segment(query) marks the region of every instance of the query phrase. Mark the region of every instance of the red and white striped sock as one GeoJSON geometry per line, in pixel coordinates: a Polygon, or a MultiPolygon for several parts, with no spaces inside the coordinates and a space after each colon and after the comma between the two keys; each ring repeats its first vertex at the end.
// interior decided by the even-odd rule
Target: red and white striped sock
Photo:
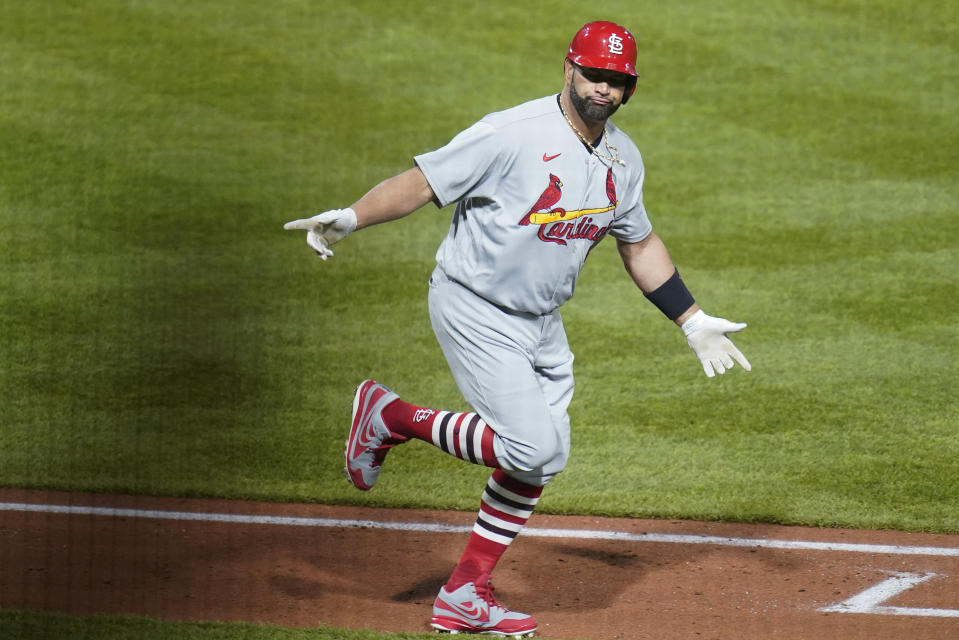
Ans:
{"type": "Polygon", "coordinates": [[[451,591],[485,573],[491,573],[500,558],[531,516],[542,493],[544,487],[526,484],[511,477],[501,470],[495,470],[492,475],[483,494],[479,513],[465,551],[446,586],[447,590],[451,591]]]}
{"type": "Polygon", "coordinates": [[[439,411],[409,404],[399,399],[387,405],[382,414],[386,425],[394,434],[406,438],[416,438],[434,445],[453,456],[471,463],[499,469],[499,464],[495,455],[493,442],[496,436],[492,428],[475,413],[439,411]]]}

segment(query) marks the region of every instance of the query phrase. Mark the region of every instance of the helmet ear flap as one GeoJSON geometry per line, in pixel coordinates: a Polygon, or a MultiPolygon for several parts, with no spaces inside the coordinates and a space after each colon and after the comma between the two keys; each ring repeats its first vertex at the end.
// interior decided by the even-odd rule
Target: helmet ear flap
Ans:
{"type": "Polygon", "coordinates": [[[638,78],[636,77],[630,77],[627,81],[621,104],[626,104],[634,92],[635,90],[638,78]]]}

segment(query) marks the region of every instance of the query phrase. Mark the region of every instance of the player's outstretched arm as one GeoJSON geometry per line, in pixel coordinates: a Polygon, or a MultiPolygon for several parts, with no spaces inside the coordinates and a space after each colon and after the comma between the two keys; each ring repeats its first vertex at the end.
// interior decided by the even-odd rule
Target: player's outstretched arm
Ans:
{"type": "Polygon", "coordinates": [[[292,221],[285,224],[284,230],[307,230],[307,242],[320,258],[325,260],[333,256],[331,246],[356,230],[379,223],[402,218],[430,202],[435,197],[421,169],[415,167],[380,183],[348,208],[327,211],[312,217],[292,221]]]}
{"type": "Polygon", "coordinates": [[[636,243],[618,242],[618,249],[627,271],[646,297],[682,329],[689,345],[699,359],[708,378],[717,373],[722,374],[737,362],[748,372],[752,366],[726,334],[742,331],[748,325],[710,316],[698,307],[679,275],[662,240],[652,232],[646,239],[636,243]]]}
{"type": "Polygon", "coordinates": [[[421,169],[414,167],[378,184],[350,207],[356,212],[358,229],[401,218],[406,216],[422,207],[434,199],[434,193],[421,169]]]}

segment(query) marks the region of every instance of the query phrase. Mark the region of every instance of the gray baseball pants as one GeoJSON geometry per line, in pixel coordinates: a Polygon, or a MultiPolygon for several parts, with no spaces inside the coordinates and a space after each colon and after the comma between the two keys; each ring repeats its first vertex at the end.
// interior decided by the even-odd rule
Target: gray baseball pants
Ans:
{"type": "Polygon", "coordinates": [[[574,392],[573,358],[559,311],[541,316],[504,309],[477,295],[463,285],[451,280],[438,266],[430,279],[429,308],[432,327],[458,386],[469,405],[495,432],[494,450],[502,469],[514,478],[531,485],[542,486],[565,468],[570,450],[570,423],[567,411],[574,392]]]}

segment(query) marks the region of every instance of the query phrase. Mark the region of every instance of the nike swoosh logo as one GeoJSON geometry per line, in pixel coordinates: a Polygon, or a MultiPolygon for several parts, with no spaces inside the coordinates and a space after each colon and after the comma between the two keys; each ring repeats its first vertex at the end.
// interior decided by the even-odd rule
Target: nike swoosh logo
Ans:
{"type": "Polygon", "coordinates": [[[554,155],[549,155],[545,153],[543,155],[543,160],[544,162],[548,162],[560,156],[561,154],[562,153],[558,153],[554,155]]]}
{"type": "Polygon", "coordinates": [[[461,604],[452,602],[445,602],[455,612],[469,620],[480,621],[485,621],[486,617],[484,614],[486,614],[485,608],[474,602],[465,603],[461,604]],[[468,609],[466,605],[469,605],[468,609]]]}
{"type": "MultiPolygon", "coordinates": [[[[357,426],[356,435],[351,452],[351,457],[356,458],[363,449],[370,448],[373,444],[375,436],[375,429],[373,425],[373,417],[371,412],[367,413],[367,405],[361,409],[362,417],[357,426]]],[[[369,402],[368,397],[364,402],[369,402]]]]}

